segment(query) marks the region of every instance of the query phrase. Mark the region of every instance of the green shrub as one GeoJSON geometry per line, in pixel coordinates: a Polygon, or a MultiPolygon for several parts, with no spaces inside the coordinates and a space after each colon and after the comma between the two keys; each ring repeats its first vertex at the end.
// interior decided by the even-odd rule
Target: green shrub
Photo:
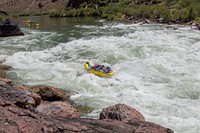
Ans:
{"type": "Polygon", "coordinates": [[[76,9],[68,9],[64,11],[63,10],[51,12],[50,15],[52,17],[64,17],[62,16],[71,17],[100,16],[103,18],[110,20],[114,20],[120,18],[124,15],[129,17],[133,17],[137,19],[141,19],[145,18],[154,20],[156,18],[161,17],[166,21],[171,21],[182,20],[183,22],[187,22],[195,19],[196,18],[200,18],[200,0],[157,0],[153,2],[156,2],[146,6],[146,2],[150,2],[150,0],[140,0],[142,1],[134,0],[118,0],[118,2],[112,2],[112,0],[90,0],[90,1],[81,5],[80,8],[76,9]],[[106,6],[99,7],[103,2],[106,6]]]}
{"type": "Polygon", "coordinates": [[[115,13],[120,12],[120,6],[113,3],[112,3],[107,6],[102,8],[102,13],[105,14],[117,14],[115,13]]]}
{"type": "Polygon", "coordinates": [[[101,8],[101,13],[102,11],[101,16],[104,18],[108,18],[110,20],[114,20],[112,19],[116,18],[117,15],[120,11],[121,13],[121,8],[117,3],[117,5],[113,3],[109,4],[108,6],[104,7],[101,8]]]}
{"type": "Polygon", "coordinates": [[[180,19],[180,11],[176,9],[174,9],[170,11],[171,19],[171,21],[175,21],[180,19]]]}
{"type": "Polygon", "coordinates": [[[126,6],[132,3],[132,0],[122,0],[121,2],[120,0],[120,5],[126,6]]]}
{"type": "Polygon", "coordinates": [[[200,23],[200,17],[196,17],[198,18],[195,18],[195,22],[200,23]]]}
{"type": "Polygon", "coordinates": [[[181,0],[179,3],[180,6],[184,8],[188,6],[192,3],[193,0],[181,0]]]}
{"type": "Polygon", "coordinates": [[[0,23],[3,21],[4,17],[0,15],[0,23]]]}
{"type": "Polygon", "coordinates": [[[193,13],[195,17],[195,18],[200,17],[200,3],[196,3],[198,4],[192,4],[191,7],[193,10],[192,14],[193,13]]]}
{"type": "Polygon", "coordinates": [[[184,9],[181,11],[180,18],[183,22],[187,22],[190,21],[190,11],[188,9],[184,9]]]}

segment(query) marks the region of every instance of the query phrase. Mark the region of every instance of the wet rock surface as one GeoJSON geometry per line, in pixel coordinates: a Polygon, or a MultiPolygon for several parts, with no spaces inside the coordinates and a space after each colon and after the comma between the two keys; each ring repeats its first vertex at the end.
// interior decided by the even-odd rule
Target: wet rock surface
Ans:
{"type": "Polygon", "coordinates": [[[1,23],[0,26],[0,37],[16,36],[20,36],[25,34],[20,30],[20,29],[18,25],[14,22],[10,20],[6,20],[6,21],[1,23]]]}
{"type": "Polygon", "coordinates": [[[154,123],[145,121],[143,115],[139,111],[124,104],[119,104],[103,109],[101,113],[101,120],[95,119],[83,118],[79,118],[79,115],[76,109],[72,107],[69,103],[66,103],[66,98],[59,101],[43,101],[41,95],[36,94],[35,92],[31,92],[29,87],[21,85],[13,85],[12,80],[2,79],[1,77],[0,82],[0,132],[3,133],[66,133],[172,133],[174,132],[170,129],[154,123]],[[36,101],[39,100],[41,96],[41,102],[36,101]],[[107,115],[110,111],[112,115],[107,115]],[[116,115],[118,117],[112,117],[116,115]],[[119,117],[121,119],[115,119],[119,117]]]}
{"type": "Polygon", "coordinates": [[[80,116],[80,115],[79,111],[72,107],[69,103],[65,102],[56,101],[54,102],[44,102],[42,103],[37,107],[37,111],[41,113],[46,115],[57,116],[61,116],[69,118],[79,118],[80,116]]]}
{"type": "Polygon", "coordinates": [[[31,87],[30,91],[34,92],[41,96],[42,100],[49,101],[53,101],[66,100],[68,99],[70,95],[64,91],[63,91],[60,89],[50,86],[45,86],[39,85],[41,86],[37,86],[31,87]]]}
{"type": "Polygon", "coordinates": [[[100,114],[100,118],[98,119],[115,119],[119,121],[128,122],[130,120],[134,120],[132,119],[136,120],[145,121],[144,117],[140,112],[135,109],[128,106],[124,104],[116,104],[116,105],[105,108],[104,108],[100,114]]]}

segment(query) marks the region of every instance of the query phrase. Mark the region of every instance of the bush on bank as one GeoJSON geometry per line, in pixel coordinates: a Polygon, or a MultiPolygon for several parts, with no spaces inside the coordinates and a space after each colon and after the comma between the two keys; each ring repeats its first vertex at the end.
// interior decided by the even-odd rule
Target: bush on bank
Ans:
{"type": "Polygon", "coordinates": [[[174,22],[179,21],[184,23],[193,20],[197,20],[195,19],[200,18],[200,0],[144,0],[140,1],[136,0],[91,0],[87,3],[84,3],[79,6],[80,7],[76,9],[70,8],[65,9],[67,10],[62,10],[54,12],[50,12],[50,17],[80,17],[97,16],[110,20],[116,20],[122,17],[123,16],[131,17],[134,19],[147,19],[154,20],[158,18],[162,18],[164,21],[169,22],[174,22]]]}
{"type": "Polygon", "coordinates": [[[1,14],[0,17],[0,24],[4,19],[4,18],[1,14]]]}

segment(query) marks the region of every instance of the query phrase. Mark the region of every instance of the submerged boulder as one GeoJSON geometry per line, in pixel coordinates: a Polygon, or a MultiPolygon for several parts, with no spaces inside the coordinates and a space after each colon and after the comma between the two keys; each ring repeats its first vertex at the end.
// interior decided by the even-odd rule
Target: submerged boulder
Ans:
{"type": "Polygon", "coordinates": [[[20,29],[19,27],[15,22],[8,19],[0,24],[0,37],[16,36],[24,35],[24,34],[20,29]]]}

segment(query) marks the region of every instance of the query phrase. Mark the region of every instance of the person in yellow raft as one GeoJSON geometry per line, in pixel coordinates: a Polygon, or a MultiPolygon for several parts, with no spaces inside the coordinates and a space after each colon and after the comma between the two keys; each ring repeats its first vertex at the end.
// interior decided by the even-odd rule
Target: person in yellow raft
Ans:
{"type": "Polygon", "coordinates": [[[86,68],[91,69],[92,67],[92,65],[88,62],[85,63],[86,67],[86,68]]]}
{"type": "Polygon", "coordinates": [[[109,78],[113,76],[114,74],[114,73],[109,66],[105,67],[103,66],[105,65],[100,65],[98,64],[92,65],[88,62],[87,61],[84,65],[85,69],[89,72],[101,77],[108,77],[109,78]]]}
{"type": "Polygon", "coordinates": [[[94,69],[98,71],[102,71],[106,73],[110,72],[111,70],[111,68],[110,67],[106,67],[105,69],[104,65],[100,65],[98,64],[92,65],[88,62],[85,63],[86,66],[85,67],[89,69],[94,69]]]}

